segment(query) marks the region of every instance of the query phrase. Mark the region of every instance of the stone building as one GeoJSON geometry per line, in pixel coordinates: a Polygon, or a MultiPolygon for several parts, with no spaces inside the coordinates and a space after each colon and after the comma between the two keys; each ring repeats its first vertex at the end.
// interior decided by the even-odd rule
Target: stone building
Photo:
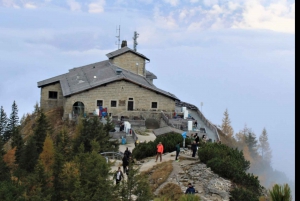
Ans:
{"type": "Polygon", "coordinates": [[[170,114],[175,111],[175,101],[180,101],[175,95],[156,87],[153,83],[153,79],[158,79],[155,75],[146,69],[146,63],[151,61],[145,56],[127,47],[126,41],[123,41],[121,48],[107,54],[108,60],[103,61],[71,69],[67,73],[44,80],[37,83],[39,88],[41,88],[40,106],[45,111],[58,107],[63,107],[64,111],[63,118],[71,118],[77,115],[82,114],[88,115],[97,114],[100,107],[107,108],[107,114],[111,116],[137,116],[146,111],[164,111],[170,114]]]}

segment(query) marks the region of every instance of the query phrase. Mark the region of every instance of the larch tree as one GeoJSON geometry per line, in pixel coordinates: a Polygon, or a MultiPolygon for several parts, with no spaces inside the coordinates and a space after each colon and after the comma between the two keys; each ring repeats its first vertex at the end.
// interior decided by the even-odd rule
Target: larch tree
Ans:
{"type": "Polygon", "coordinates": [[[7,116],[3,108],[3,106],[1,106],[0,111],[0,140],[4,141],[5,142],[9,139],[5,139],[5,134],[7,126],[7,116]]]}
{"type": "Polygon", "coordinates": [[[6,163],[4,162],[3,157],[5,154],[5,153],[3,149],[3,142],[4,141],[0,140],[0,181],[9,181],[10,179],[10,170],[6,163]]]}
{"type": "Polygon", "coordinates": [[[239,150],[243,150],[244,146],[246,146],[246,134],[247,134],[249,129],[248,128],[246,124],[245,124],[243,129],[239,131],[239,132],[235,134],[235,138],[237,142],[237,147],[238,145],[239,150]]]}
{"type": "Polygon", "coordinates": [[[52,166],[54,163],[54,158],[55,152],[53,143],[52,139],[48,136],[46,136],[46,139],[45,139],[42,153],[39,156],[39,158],[44,167],[45,171],[48,172],[51,170],[52,166]]]}
{"type": "Polygon", "coordinates": [[[227,108],[226,109],[224,113],[224,118],[222,119],[222,123],[221,128],[223,133],[227,135],[227,136],[231,138],[232,137],[233,137],[234,132],[232,127],[231,125],[231,121],[229,117],[229,114],[227,108]]]}
{"type": "Polygon", "coordinates": [[[272,152],[270,148],[270,146],[268,140],[268,136],[267,132],[265,128],[263,128],[263,130],[259,138],[259,146],[258,146],[260,151],[261,157],[262,155],[262,159],[270,164],[271,162],[272,156],[272,152]]]}

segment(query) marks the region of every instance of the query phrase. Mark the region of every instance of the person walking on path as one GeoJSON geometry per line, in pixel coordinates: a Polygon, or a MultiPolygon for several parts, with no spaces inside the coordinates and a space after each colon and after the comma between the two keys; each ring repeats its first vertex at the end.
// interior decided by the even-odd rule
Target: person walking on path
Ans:
{"type": "Polygon", "coordinates": [[[196,141],[197,147],[199,145],[200,139],[197,133],[195,135],[195,139],[194,140],[196,141]]]}
{"type": "Polygon", "coordinates": [[[123,168],[123,172],[126,173],[126,170],[129,164],[129,160],[127,156],[126,157],[125,153],[122,159],[123,165],[122,163],[123,168]]]}
{"type": "Polygon", "coordinates": [[[162,155],[164,147],[163,146],[161,142],[159,142],[159,144],[157,146],[157,150],[156,161],[155,161],[156,163],[159,156],[160,158],[160,162],[162,162],[162,155]]]}
{"type": "Polygon", "coordinates": [[[189,182],[188,187],[186,190],[185,194],[195,194],[195,190],[191,183],[190,184],[189,182]]]}
{"type": "Polygon", "coordinates": [[[118,185],[124,176],[123,177],[123,172],[121,171],[121,167],[118,167],[118,169],[115,174],[114,177],[116,180],[116,185],[118,185]]]}
{"type": "Polygon", "coordinates": [[[191,144],[192,153],[192,157],[196,157],[195,156],[197,150],[197,146],[196,141],[193,141],[192,146],[191,144]]]}
{"type": "Polygon", "coordinates": [[[131,155],[131,153],[129,149],[127,148],[129,147],[127,147],[124,153],[124,156],[125,154],[128,159],[131,155]]]}
{"type": "Polygon", "coordinates": [[[178,155],[179,157],[180,149],[180,143],[181,142],[177,143],[175,147],[176,151],[176,156],[175,161],[179,162],[178,155]]]}

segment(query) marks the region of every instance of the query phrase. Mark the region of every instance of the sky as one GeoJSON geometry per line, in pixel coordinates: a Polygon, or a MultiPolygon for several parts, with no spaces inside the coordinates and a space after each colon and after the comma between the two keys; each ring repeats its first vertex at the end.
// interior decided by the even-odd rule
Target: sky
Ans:
{"type": "Polygon", "coordinates": [[[20,119],[24,114],[33,112],[34,105],[40,101],[40,90],[37,86],[37,82],[48,78],[67,73],[69,69],[105,60],[107,59],[106,54],[118,49],[118,36],[120,27],[120,41],[127,40],[128,47],[133,48],[133,35],[135,30],[139,34],[137,50],[151,60],[145,65],[147,69],[159,78],[153,81],[157,87],[174,94],[182,101],[196,105],[210,122],[221,126],[226,108],[235,134],[243,129],[245,125],[253,131],[258,139],[265,127],[273,154],[272,167],[285,173],[289,179],[295,180],[295,1],[287,0],[124,0],[0,0],[0,103],[8,117],[11,112],[11,106],[14,100],[18,106],[20,119]]]}

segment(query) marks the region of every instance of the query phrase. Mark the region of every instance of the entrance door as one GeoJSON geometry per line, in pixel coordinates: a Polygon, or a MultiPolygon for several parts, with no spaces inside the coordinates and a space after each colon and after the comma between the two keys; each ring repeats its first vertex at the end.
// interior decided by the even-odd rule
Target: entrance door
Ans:
{"type": "Polygon", "coordinates": [[[128,101],[128,106],[127,110],[129,111],[133,111],[134,102],[132,101],[128,101]]]}

